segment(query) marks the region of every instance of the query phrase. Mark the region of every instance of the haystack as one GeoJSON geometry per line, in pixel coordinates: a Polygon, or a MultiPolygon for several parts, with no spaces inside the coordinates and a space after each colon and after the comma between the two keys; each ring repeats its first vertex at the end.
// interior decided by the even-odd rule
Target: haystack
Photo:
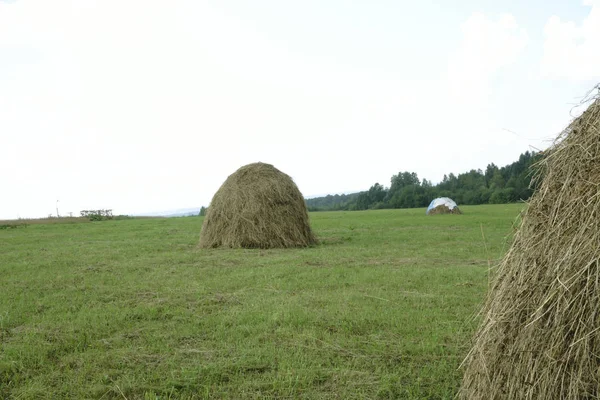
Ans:
{"type": "Polygon", "coordinates": [[[461,210],[460,210],[455,202],[451,199],[447,197],[440,197],[432,200],[428,207],[426,211],[426,215],[449,214],[462,214],[461,210]]]}
{"type": "Polygon", "coordinates": [[[587,110],[570,124],[539,163],[538,180],[540,186],[532,197],[509,251],[498,267],[482,315],[483,321],[475,337],[473,346],[464,363],[465,369],[460,395],[462,399],[594,399],[600,398],[600,100],[596,96],[587,110]]]}
{"type": "Polygon", "coordinates": [[[241,167],[227,179],[213,197],[203,224],[200,239],[200,247],[207,248],[219,247],[238,248],[272,248],[303,247],[315,244],[316,240],[310,228],[308,214],[303,196],[291,178],[271,165],[263,163],[255,163],[241,167]]]}

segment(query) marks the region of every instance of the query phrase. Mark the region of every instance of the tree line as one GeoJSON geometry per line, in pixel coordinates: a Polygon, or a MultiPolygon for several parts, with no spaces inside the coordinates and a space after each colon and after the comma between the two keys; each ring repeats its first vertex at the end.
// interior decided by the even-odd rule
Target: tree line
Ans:
{"type": "Polygon", "coordinates": [[[113,218],[113,214],[112,209],[99,209],[97,210],[82,210],[80,211],[81,217],[85,217],[88,218],[92,221],[99,221],[113,218]]]}
{"type": "Polygon", "coordinates": [[[355,210],[426,207],[435,197],[450,197],[460,205],[495,204],[510,203],[529,199],[534,189],[532,185],[532,165],[540,159],[540,153],[528,151],[520,155],[518,161],[500,168],[492,163],[487,166],[485,170],[473,170],[457,175],[450,173],[444,176],[442,181],[436,185],[426,179],[420,179],[415,172],[401,172],[392,176],[389,188],[376,183],[366,191],[345,195],[330,195],[306,200],[309,211],[355,210]]]}

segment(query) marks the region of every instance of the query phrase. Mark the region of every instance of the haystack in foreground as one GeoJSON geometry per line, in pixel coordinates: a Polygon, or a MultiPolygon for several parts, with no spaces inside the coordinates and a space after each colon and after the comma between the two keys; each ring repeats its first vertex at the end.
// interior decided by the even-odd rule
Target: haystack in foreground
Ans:
{"type": "Polygon", "coordinates": [[[254,163],[242,167],[230,175],[213,197],[202,227],[199,246],[205,248],[221,247],[236,248],[263,248],[302,247],[314,244],[316,240],[310,228],[308,214],[304,198],[291,178],[271,165],[262,163],[254,163]]]}
{"type": "Polygon", "coordinates": [[[563,132],[539,164],[541,180],[540,186],[533,196],[511,247],[499,266],[482,314],[483,320],[474,340],[474,345],[465,361],[465,372],[459,396],[464,399],[595,399],[600,397],[600,101],[597,97],[586,111],[563,132]]]}
{"type": "Polygon", "coordinates": [[[440,197],[432,200],[428,207],[426,211],[426,215],[449,214],[462,214],[456,203],[451,199],[447,197],[440,197]]]}

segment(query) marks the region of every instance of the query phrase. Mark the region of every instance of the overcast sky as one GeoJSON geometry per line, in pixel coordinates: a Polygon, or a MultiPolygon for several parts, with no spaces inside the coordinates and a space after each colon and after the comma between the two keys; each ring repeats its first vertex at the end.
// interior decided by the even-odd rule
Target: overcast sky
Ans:
{"type": "Polygon", "coordinates": [[[56,200],[62,213],[109,207],[117,214],[206,206],[222,182],[240,166],[257,161],[268,162],[293,177],[305,196],[366,190],[376,182],[388,186],[391,175],[408,170],[437,183],[446,174],[511,163],[524,151],[546,148],[571,119],[571,109],[600,79],[600,1],[489,1],[307,0],[300,2],[273,0],[235,1],[73,0],[0,0],[0,218],[41,217],[55,212],[56,200]]]}

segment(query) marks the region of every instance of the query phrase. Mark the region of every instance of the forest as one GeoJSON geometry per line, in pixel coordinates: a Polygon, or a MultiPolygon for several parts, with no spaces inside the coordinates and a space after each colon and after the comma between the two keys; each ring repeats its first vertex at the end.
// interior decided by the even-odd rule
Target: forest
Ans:
{"type": "Polygon", "coordinates": [[[375,182],[367,191],[349,194],[329,195],[305,200],[310,211],[358,210],[427,207],[432,199],[439,197],[450,197],[459,205],[495,204],[510,203],[529,199],[533,191],[536,180],[532,180],[535,168],[531,168],[541,157],[541,153],[528,151],[520,155],[517,161],[503,167],[499,167],[492,163],[488,165],[484,171],[478,169],[455,175],[451,173],[444,175],[443,180],[435,185],[426,179],[419,179],[416,173],[405,171],[392,176],[389,188],[375,182]]]}

